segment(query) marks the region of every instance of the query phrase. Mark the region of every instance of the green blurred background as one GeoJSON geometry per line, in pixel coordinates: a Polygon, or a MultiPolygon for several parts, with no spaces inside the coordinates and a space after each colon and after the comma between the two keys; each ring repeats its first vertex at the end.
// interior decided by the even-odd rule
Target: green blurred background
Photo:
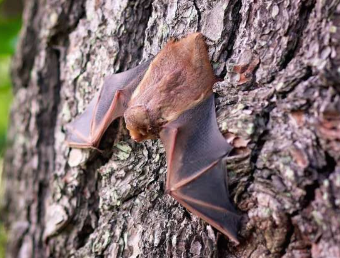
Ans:
{"type": "Polygon", "coordinates": [[[1,203],[3,196],[4,182],[2,173],[3,169],[3,160],[6,144],[6,132],[7,132],[10,104],[12,100],[12,96],[11,83],[9,71],[11,58],[14,53],[18,35],[21,25],[22,0],[0,0],[0,258],[5,258],[6,231],[2,222],[1,211],[1,203]]]}

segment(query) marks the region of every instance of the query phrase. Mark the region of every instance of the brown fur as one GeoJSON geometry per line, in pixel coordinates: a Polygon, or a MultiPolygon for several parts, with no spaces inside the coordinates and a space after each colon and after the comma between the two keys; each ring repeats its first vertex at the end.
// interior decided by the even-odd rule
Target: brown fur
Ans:
{"type": "Polygon", "coordinates": [[[217,81],[210,63],[206,45],[202,33],[194,33],[178,41],[169,41],[152,62],[149,67],[143,79],[138,86],[132,96],[124,116],[129,131],[132,138],[138,141],[157,137],[159,132],[164,124],[174,120],[185,111],[195,106],[212,94],[212,86],[217,81]]]}

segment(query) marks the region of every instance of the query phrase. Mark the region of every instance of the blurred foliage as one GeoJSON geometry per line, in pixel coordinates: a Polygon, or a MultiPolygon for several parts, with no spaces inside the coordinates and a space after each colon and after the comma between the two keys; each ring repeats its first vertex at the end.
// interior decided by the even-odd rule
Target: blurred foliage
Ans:
{"type": "Polygon", "coordinates": [[[0,56],[0,156],[3,153],[6,141],[6,133],[8,125],[8,118],[9,108],[12,98],[11,86],[8,74],[9,67],[10,61],[10,57],[8,56],[0,56]]]}
{"type": "MultiPolygon", "coordinates": [[[[10,105],[12,99],[11,82],[9,72],[10,63],[11,57],[14,53],[17,40],[18,33],[20,29],[21,25],[21,18],[5,18],[0,15],[0,200],[1,202],[2,188],[3,184],[2,180],[2,171],[3,167],[2,162],[4,151],[6,144],[6,133],[8,126],[9,111],[10,105]]],[[[0,258],[5,258],[5,252],[6,240],[7,238],[5,229],[0,219],[0,258]]],[[[2,1],[4,1],[0,0],[0,5],[2,1]]]]}
{"type": "Polygon", "coordinates": [[[14,52],[17,39],[18,32],[20,28],[21,24],[21,19],[18,18],[14,19],[5,19],[0,16],[0,156],[3,151],[5,146],[6,138],[6,132],[8,124],[8,118],[9,106],[12,98],[11,89],[11,84],[9,76],[9,72],[10,58],[14,52]]]}
{"type": "Polygon", "coordinates": [[[0,17],[0,47],[0,51],[1,55],[9,55],[13,54],[15,49],[18,32],[20,30],[21,24],[21,19],[19,18],[14,18],[16,19],[10,18],[2,18],[0,17]]]}
{"type": "Polygon", "coordinates": [[[5,258],[5,250],[6,238],[6,234],[4,226],[1,223],[0,225],[0,258],[5,258]]]}

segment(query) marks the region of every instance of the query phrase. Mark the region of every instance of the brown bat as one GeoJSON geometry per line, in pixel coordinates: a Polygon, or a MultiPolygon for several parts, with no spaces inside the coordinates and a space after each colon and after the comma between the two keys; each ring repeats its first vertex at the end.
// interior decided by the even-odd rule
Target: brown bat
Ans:
{"type": "Polygon", "coordinates": [[[100,92],[91,102],[86,110],[74,121],[67,126],[67,142],[69,146],[77,148],[98,148],[100,140],[107,128],[114,119],[123,116],[131,136],[137,142],[160,137],[165,147],[168,167],[166,187],[166,191],[191,212],[203,219],[233,240],[238,243],[237,232],[240,217],[230,202],[227,184],[227,177],[224,159],[229,153],[231,148],[220,132],[217,125],[212,85],[217,81],[210,64],[206,45],[202,34],[196,33],[178,41],[170,40],[153,60],[142,64],[128,71],[107,77],[100,92]]]}

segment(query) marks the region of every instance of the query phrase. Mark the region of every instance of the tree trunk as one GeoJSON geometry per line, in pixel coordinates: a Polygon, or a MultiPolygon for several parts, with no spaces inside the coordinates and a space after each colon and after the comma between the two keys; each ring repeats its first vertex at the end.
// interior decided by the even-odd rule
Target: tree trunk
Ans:
{"type": "Polygon", "coordinates": [[[137,0],[93,0],[83,1],[31,0],[25,2],[24,23],[12,69],[15,97],[12,110],[5,170],[7,183],[4,209],[10,234],[7,257],[286,257],[340,257],[340,44],[340,3],[335,0],[292,0],[270,1],[226,0],[222,1],[198,0],[137,0]],[[83,110],[97,91],[106,75],[126,70],[155,55],[170,38],[178,38],[199,30],[205,35],[215,73],[224,80],[215,85],[218,121],[222,132],[235,148],[227,162],[230,189],[235,205],[243,215],[242,226],[240,233],[241,244],[236,246],[206,223],[190,213],[164,192],[166,169],[164,150],[159,140],[137,144],[131,140],[122,120],[113,123],[102,140],[103,153],[90,151],[70,150],[65,144],[64,126],[83,110]]]}

